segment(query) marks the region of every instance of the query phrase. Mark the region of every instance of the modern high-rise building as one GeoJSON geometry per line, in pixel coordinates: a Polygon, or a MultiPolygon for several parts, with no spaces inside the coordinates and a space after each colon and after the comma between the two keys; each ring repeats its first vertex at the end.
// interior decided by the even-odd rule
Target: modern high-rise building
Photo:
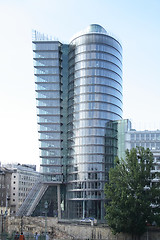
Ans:
{"type": "Polygon", "coordinates": [[[122,50],[121,45],[115,39],[108,35],[104,28],[98,25],[90,25],[87,29],[74,37],[71,42],[69,48],[69,56],[68,65],[69,63],[68,82],[68,133],[67,139],[68,147],[67,172],[67,199],[70,217],[82,217],[94,216],[99,219],[103,218],[104,208],[104,197],[103,188],[108,176],[108,170],[113,164],[113,157],[109,155],[113,154],[106,143],[108,121],[121,119],[122,115],[122,58],[121,54],[122,50]]]}
{"type": "MultiPolygon", "coordinates": [[[[108,174],[109,168],[113,166],[114,158],[117,148],[116,141],[117,135],[115,126],[110,122],[122,119],[122,49],[121,44],[102,27],[96,24],[92,24],[85,30],[74,36],[69,44],[63,44],[58,41],[51,40],[35,31],[33,45],[36,92],[39,140],[40,146],[41,172],[43,176],[43,181],[51,188],[55,188],[55,194],[60,191],[61,195],[59,206],[63,206],[65,218],[75,218],[94,217],[98,219],[104,219],[104,185],[108,179],[108,174]]],[[[52,193],[48,194],[51,202],[52,197],[52,193]]],[[[43,195],[43,199],[48,201],[43,195]]]]}

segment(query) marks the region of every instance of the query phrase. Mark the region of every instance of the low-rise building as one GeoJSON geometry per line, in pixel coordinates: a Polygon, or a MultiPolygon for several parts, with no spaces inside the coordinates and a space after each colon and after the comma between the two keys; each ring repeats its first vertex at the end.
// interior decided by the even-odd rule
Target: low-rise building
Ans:
{"type": "Polygon", "coordinates": [[[13,171],[6,168],[4,168],[0,167],[0,214],[2,215],[11,213],[10,212],[10,204],[11,188],[11,183],[12,175],[13,171]]]}
{"type": "Polygon", "coordinates": [[[160,130],[148,130],[138,131],[134,129],[131,128],[131,123],[128,119],[124,119],[119,121],[118,122],[118,156],[121,160],[121,158],[125,159],[125,151],[126,149],[131,150],[132,148],[139,147],[144,147],[145,149],[149,148],[153,154],[154,160],[154,169],[152,169],[152,174],[154,174],[154,182],[159,181],[157,174],[158,171],[160,174],[160,130]]]}
{"type": "MultiPolygon", "coordinates": [[[[10,213],[11,215],[15,215],[17,211],[22,204],[25,199],[35,183],[39,180],[40,176],[39,172],[36,171],[36,167],[35,165],[13,164],[8,164],[2,168],[4,173],[4,175],[1,179],[1,185],[7,189],[8,187],[8,191],[5,196],[1,201],[5,207],[7,203],[8,202],[4,200],[8,198],[6,197],[9,196],[9,200],[8,207],[10,209],[10,213]],[[3,177],[6,181],[4,182],[3,177]]],[[[0,190],[2,192],[3,187],[0,190]]]]}

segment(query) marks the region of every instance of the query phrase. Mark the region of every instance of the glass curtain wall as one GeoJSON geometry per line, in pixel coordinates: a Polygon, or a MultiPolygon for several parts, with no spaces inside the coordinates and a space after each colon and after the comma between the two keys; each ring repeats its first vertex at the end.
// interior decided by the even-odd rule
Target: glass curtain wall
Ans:
{"type": "MultiPolygon", "coordinates": [[[[108,154],[106,147],[106,142],[107,130],[106,125],[108,121],[114,121],[122,118],[122,50],[121,46],[117,40],[108,35],[104,28],[98,25],[91,25],[85,32],[75,37],[70,43],[69,56],[69,79],[68,110],[68,159],[67,184],[68,218],[78,218],[93,217],[100,219],[104,219],[104,184],[108,179],[106,171],[110,170],[106,166],[106,154],[108,154]]],[[[110,166],[113,166],[113,159],[110,158],[110,166]]]]}
{"type": "Polygon", "coordinates": [[[37,111],[38,123],[38,128],[40,147],[39,146],[40,152],[41,163],[40,165],[42,173],[44,177],[44,181],[50,182],[55,181],[62,181],[62,168],[61,145],[61,60],[61,43],[54,41],[46,41],[33,41],[34,63],[34,69],[36,88],[37,111]]]}

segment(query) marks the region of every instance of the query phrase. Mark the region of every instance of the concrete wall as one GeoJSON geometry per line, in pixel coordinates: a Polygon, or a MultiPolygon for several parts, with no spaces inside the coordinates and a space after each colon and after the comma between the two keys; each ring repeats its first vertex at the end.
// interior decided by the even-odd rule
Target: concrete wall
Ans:
{"type": "MultiPolygon", "coordinates": [[[[59,239],[57,240],[64,239],[72,239],[87,240],[94,239],[115,240],[131,240],[131,236],[123,234],[116,235],[116,236],[111,233],[110,228],[109,228],[105,225],[92,226],[84,224],[82,225],[75,223],[64,222],[58,223],[58,219],[54,218],[47,218],[47,231],[50,232],[51,239],[59,239]]],[[[10,234],[15,231],[19,231],[20,233],[21,229],[25,233],[33,233],[37,232],[40,233],[45,232],[45,218],[43,217],[25,217],[21,218],[15,217],[8,217],[5,230],[7,227],[8,229],[8,233],[11,233],[10,234]]],[[[148,232],[143,235],[140,240],[160,240],[160,229],[156,228],[150,228],[148,232]]]]}

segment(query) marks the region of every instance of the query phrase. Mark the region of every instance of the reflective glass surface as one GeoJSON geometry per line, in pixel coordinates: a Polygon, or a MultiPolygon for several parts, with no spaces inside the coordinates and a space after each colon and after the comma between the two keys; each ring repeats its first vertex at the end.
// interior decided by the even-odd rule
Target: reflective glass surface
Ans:
{"type": "Polygon", "coordinates": [[[61,77],[60,73],[61,69],[61,60],[60,43],[51,41],[45,42],[34,42],[34,68],[36,87],[37,110],[38,122],[38,127],[40,146],[40,158],[42,159],[41,166],[41,171],[45,176],[45,181],[56,181],[62,180],[62,177],[59,177],[59,174],[62,174],[61,148],[61,104],[60,106],[61,98],[61,77]]]}
{"type": "MultiPolygon", "coordinates": [[[[41,41],[33,42],[34,46],[34,68],[36,87],[37,115],[40,148],[41,170],[44,176],[45,181],[63,181],[67,182],[67,205],[69,209],[69,215],[77,217],[91,214],[97,218],[102,218],[104,195],[103,191],[105,182],[108,181],[108,174],[109,170],[113,165],[113,161],[116,151],[116,131],[114,125],[110,125],[110,121],[115,121],[122,118],[122,105],[123,101],[122,90],[122,48],[118,41],[112,37],[99,25],[93,25],[84,34],[76,36],[69,45],[61,44],[56,41],[41,41]],[[98,211],[93,211],[95,207],[98,211]]],[[[152,147],[158,147],[158,143],[152,147]]]]}
{"type": "Polygon", "coordinates": [[[89,199],[102,200],[104,197],[104,193],[96,190],[102,190],[104,186],[104,182],[108,180],[108,172],[110,167],[113,166],[114,157],[116,152],[116,139],[109,135],[114,132],[114,126],[109,127],[108,123],[111,119],[113,121],[121,119],[122,115],[122,62],[121,45],[114,39],[106,34],[88,33],[90,34],[80,35],[71,42],[69,56],[69,86],[68,131],[68,198],[73,200],[80,199],[86,200],[89,199]],[[82,190],[77,192],[77,188],[82,190]]]}

